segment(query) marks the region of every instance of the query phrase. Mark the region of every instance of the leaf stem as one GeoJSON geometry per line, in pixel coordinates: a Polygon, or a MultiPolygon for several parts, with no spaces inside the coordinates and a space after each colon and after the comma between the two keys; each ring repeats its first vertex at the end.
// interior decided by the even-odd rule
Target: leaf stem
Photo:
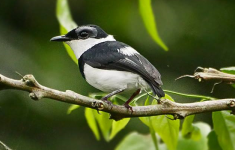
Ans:
{"type": "Polygon", "coordinates": [[[156,150],[159,150],[157,138],[156,134],[153,128],[152,122],[151,121],[151,117],[147,117],[149,118],[149,127],[151,136],[156,150]]]}
{"type": "Polygon", "coordinates": [[[187,94],[173,91],[168,90],[164,90],[164,92],[178,95],[188,97],[194,98],[198,98],[206,100],[216,99],[215,98],[207,96],[201,95],[187,94]]]}

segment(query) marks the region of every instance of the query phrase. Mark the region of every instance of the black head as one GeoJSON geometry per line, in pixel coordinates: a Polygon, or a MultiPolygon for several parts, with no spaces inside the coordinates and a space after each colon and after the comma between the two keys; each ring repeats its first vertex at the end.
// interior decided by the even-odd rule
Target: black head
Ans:
{"type": "Polygon", "coordinates": [[[84,26],[80,26],[70,31],[65,35],[61,36],[57,36],[52,38],[51,41],[63,41],[80,40],[84,40],[90,38],[94,38],[98,39],[107,37],[108,35],[105,31],[98,26],[96,25],[82,25],[84,26]]]}

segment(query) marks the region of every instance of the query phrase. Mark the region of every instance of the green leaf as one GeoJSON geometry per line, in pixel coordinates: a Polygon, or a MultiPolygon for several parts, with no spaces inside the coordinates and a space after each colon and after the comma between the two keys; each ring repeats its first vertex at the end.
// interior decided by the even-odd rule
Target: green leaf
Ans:
{"type": "MultiPolygon", "coordinates": [[[[151,138],[152,136],[152,140],[154,144],[156,150],[158,150],[158,144],[156,135],[153,127],[152,122],[150,117],[140,117],[139,119],[146,125],[149,127],[151,138]]],[[[146,98],[144,106],[150,105],[149,104],[149,96],[147,96],[147,100],[146,98]]]]}
{"type": "Polygon", "coordinates": [[[158,144],[156,133],[155,133],[152,122],[150,117],[148,117],[149,120],[149,124],[150,134],[152,138],[152,140],[154,144],[156,150],[158,150],[159,149],[158,144]]]}
{"type": "Polygon", "coordinates": [[[100,128],[102,134],[105,140],[106,141],[110,141],[110,133],[112,125],[113,120],[110,120],[109,117],[110,115],[108,113],[104,112],[100,112],[100,114],[96,113],[95,112],[95,117],[97,121],[100,128]]]}
{"type": "MultiPolygon", "coordinates": [[[[103,136],[106,141],[109,141],[110,140],[109,136],[110,138],[110,133],[112,125],[113,120],[110,120],[109,118],[109,114],[105,112],[99,112],[99,114],[96,110],[96,113],[94,109],[93,115],[94,113],[94,118],[95,118],[97,122],[103,136]]],[[[104,93],[92,93],[88,95],[90,96],[89,97],[97,99],[95,98],[98,98],[102,97],[106,94],[104,93]]]]}
{"type": "Polygon", "coordinates": [[[184,120],[182,127],[182,136],[185,138],[191,138],[193,140],[197,141],[201,139],[201,136],[200,129],[193,124],[193,122],[195,115],[190,115],[192,116],[187,116],[184,120]]]}
{"type": "Polygon", "coordinates": [[[217,112],[213,112],[212,116],[214,129],[216,134],[218,138],[219,143],[222,149],[225,150],[234,150],[235,148],[235,116],[230,114],[228,111],[219,111],[217,112]]]}
{"type": "Polygon", "coordinates": [[[76,109],[80,107],[79,105],[72,105],[68,108],[67,113],[68,114],[69,114],[76,109]]]}
{"type": "Polygon", "coordinates": [[[142,17],[143,21],[148,32],[155,42],[159,45],[166,51],[168,51],[168,48],[161,39],[158,33],[155,20],[153,11],[151,5],[151,0],[139,0],[139,7],[140,13],[142,17]]]}
{"type": "Polygon", "coordinates": [[[220,70],[225,73],[234,74],[235,74],[235,67],[224,67],[226,68],[221,68],[220,70]]]}
{"type": "Polygon", "coordinates": [[[182,127],[182,131],[180,132],[182,132],[182,136],[185,137],[190,133],[193,131],[193,125],[192,125],[195,115],[190,115],[192,116],[187,116],[184,120],[182,127]]]}
{"type": "Polygon", "coordinates": [[[146,150],[144,149],[151,150],[155,150],[155,148],[150,135],[142,135],[136,132],[131,132],[133,133],[128,134],[118,145],[115,149],[116,150],[146,150]]]}
{"type": "MultiPolygon", "coordinates": [[[[150,123],[150,122],[149,118],[151,117],[139,117],[139,118],[145,125],[149,127],[150,123]]],[[[145,101],[144,107],[145,106],[149,105],[149,95],[145,101]]]]}
{"type": "Polygon", "coordinates": [[[180,133],[179,138],[177,149],[178,150],[208,150],[208,146],[207,144],[208,142],[207,137],[209,133],[211,130],[211,129],[209,125],[205,123],[200,122],[198,123],[193,124],[198,128],[200,133],[201,133],[201,139],[196,141],[190,138],[184,138],[180,133]]]}
{"type": "MultiPolygon", "coordinates": [[[[227,67],[225,68],[221,68],[220,70],[225,73],[234,74],[235,74],[235,67],[227,67]]],[[[235,84],[232,84],[232,87],[235,88],[235,84]]]]}
{"type": "Polygon", "coordinates": [[[164,98],[174,102],[174,99],[169,95],[167,94],[166,93],[164,98]]]}
{"type": "MultiPolygon", "coordinates": [[[[180,123],[180,120],[171,120],[164,115],[159,115],[161,116],[155,116],[151,117],[151,121],[154,129],[155,131],[161,138],[167,146],[169,150],[175,150],[177,146],[180,123]]],[[[170,100],[175,101],[170,96],[166,94],[165,98],[166,98],[170,100]]],[[[156,104],[158,102],[154,101],[153,102],[152,104],[156,104]]],[[[168,117],[172,117],[170,116],[168,115],[168,117]]]]}
{"type": "Polygon", "coordinates": [[[100,136],[97,124],[95,118],[94,113],[97,113],[93,111],[97,111],[90,108],[85,108],[85,115],[88,125],[92,131],[95,136],[97,140],[100,140],[100,136]]]}
{"type": "MultiPolygon", "coordinates": [[[[95,116],[95,120],[96,119],[101,130],[103,136],[106,141],[109,141],[113,139],[116,135],[119,132],[126,126],[130,119],[130,118],[123,119],[118,121],[110,120],[109,117],[110,116],[109,114],[101,111],[99,115],[97,112],[94,112],[95,116]]],[[[105,93],[92,93],[88,95],[92,98],[98,99],[106,95],[105,93]]],[[[120,96],[113,96],[111,99],[115,102],[117,99],[124,100],[124,97],[120,96]]]]}
{"type": "Polygon", "coordinates": [[[90,93],[88,96],[95,99],[99,99],[105,96],[106,94],[102,92],[98,92],[100,93],[90,93]]]}
{"type": "Polygon", "coordinates": [[[211,131],[208,136],[208,142],[209,150],[222,150],[222,149],[219,144],[218,142],[218,138],[215,132],[216,131],[211,131]]]}
{"type": "Polygon", "coordinates": [[[126,118],[118,121],[113,121],[112,124],[112,130],[110,135],[109,140],[112,140],[118,132],[124,128],[128,123],[130,120],[130,118],[126,118]]]}
{"type": "MultiPolygon", "coordinates": [[[[177,146],[178,137],[179,131],[180,121],[178,120],[172,120],[168,119],[165,115],[159,115],[161,116],[156,116],[150,117],[152,126],[153,126],[154,131],[157,133],[166,144],[169,150],[175,150],[177,146]]],[[[140,117],[139,119],[145,124],[149,127],[150,126],[150,122],[148,119],[149,117],[140,117]]],[[[175,101],[170,96],[166,94],[165,98],[170,100],[173,101],[175,101]]],[[[152,105],[156,105],[157,104],[156,100],[153,100],[152,105]]],[[[149,101],[147,98],[144,105],[148,105],[149,101]]],[[[168,117],[172,117],[170,116],[168,115],[168,117]]]]}
{"type": "Polygon", "coordinates": [[[167,116],[162,115],[161,116],[157,116],[151,117],[152,124],[155,131],[161,138],[167,146],[169,150],[175,150],[177,146],[177,145],[179,130],[180,121],[178,120],[171,120],[166,117],[167,116]]]}
{"type": "MultiPolygon", "coordinates": [[[[65,34],[69,31],[77,27],[77,24],[73,21],[70,11],[69,7],[68,2],[67,0],[57,0],[56,13],[56,15],[60,25],[60,34],[64,35],[65,34]]],[[[65,49],[66,47],[67,52],[72,59],[76,64],[78,64],[78,60],[77,60],[75,55],[70,47],[64,43],[65,49]]]]}

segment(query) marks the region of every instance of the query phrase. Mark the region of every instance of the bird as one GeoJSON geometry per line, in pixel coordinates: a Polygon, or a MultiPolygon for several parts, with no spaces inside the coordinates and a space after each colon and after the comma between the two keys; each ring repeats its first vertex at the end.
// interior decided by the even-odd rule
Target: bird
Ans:
{"type": "Polygon", "coordinates": [[[165,96],[165,94],[161,87],[163,84],[161,80],[161,76],[159,72],[148,60],[132,47],[122,42],[116,40],[113,36],[108,34],[100,27],[92,24],[82,25],[75,28],[68,32],[67,34],[53,37],[50,41],[55,41],[64,42],[70,46],[74,53],[78,61],[79,69],[83,78],[92,86],[104,92],[110,93],[100,99],[110,104],[111,102],[107,100],[112,96],[123,92],[132,93],[130,97],[124,104],[125,107],[133,113],[132,107],[128,104],[143,90],[152,90],[153,94],[159,98],[159,99],[165,96]]]}

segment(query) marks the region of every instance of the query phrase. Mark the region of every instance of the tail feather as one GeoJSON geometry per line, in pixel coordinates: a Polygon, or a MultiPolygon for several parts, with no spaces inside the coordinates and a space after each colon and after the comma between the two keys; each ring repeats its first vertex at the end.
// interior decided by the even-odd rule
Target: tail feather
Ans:
{"type": "Polygon", "coordinates": [[[165,97],[165,93],[164,92],[160,86],[156,86],[152,85],[151,87],[154,95],[157,95],[159,98],[164,97],[165,97]]]}

